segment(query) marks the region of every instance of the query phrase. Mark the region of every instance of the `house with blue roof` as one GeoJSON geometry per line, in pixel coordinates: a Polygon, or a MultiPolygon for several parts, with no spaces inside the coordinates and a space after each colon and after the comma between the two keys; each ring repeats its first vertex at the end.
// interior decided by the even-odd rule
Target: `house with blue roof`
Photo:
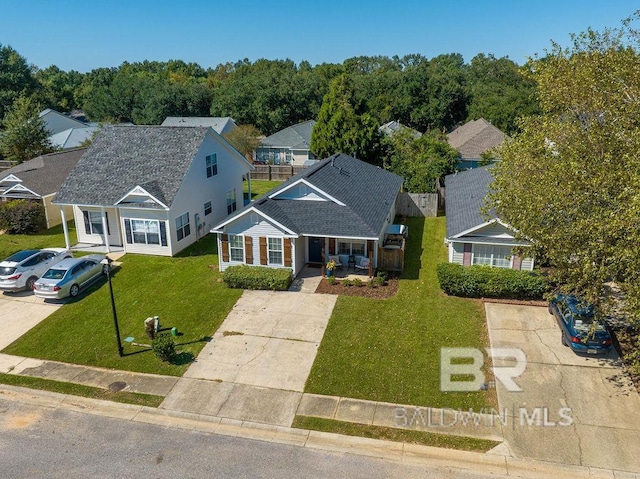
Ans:
{"type": "Polygon", "coordinates": [[[256,265],[274,268],[290,268],[296,276],[306,264],[323,264],[330,255],[335,255],[341,264],[346,266],[351,255],[362,268],[376,268],[378,264],[378,248],[382,247],[388,226],[393,223],[396,212],[396,201],[403,184],[401,177],[378,167],[341,153],[323,160],[299,173],[214,227],[210,232],[218,234],[219,267],[221,271],[232,265],[256,265]]]}
{"type": "Polygon", "coordinates": [[[500,219],[493,208],[484,215],[485,199],[493,179],[491,172],[494,165],[490,165],[456,173],[445,177],[446,193],[445,211],[446,215],[446,237],[445,241],[448,245],[449,262],[464,265],[486,265],[494,267],[532,271],[534,264],[534,257],[521,257],[513,253],[513,248],[531,246],[529,241],[517,239],[515,229],[500,219]]]}

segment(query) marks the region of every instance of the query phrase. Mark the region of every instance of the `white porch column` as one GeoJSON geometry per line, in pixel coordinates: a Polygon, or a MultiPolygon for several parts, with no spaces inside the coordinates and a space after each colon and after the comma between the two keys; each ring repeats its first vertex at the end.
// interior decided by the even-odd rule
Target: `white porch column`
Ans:
{"type": "Polygon", "coordinates": [[[68,228],[66,216],[64,209],[61,205],[60,210],[62,223],[66,249],[70,251],[70,242],[68,228]]]}
{"type": "Polygon", "coordinates": [[[104,206],[100,208],[103,229],[104,241],[106,247],[106,251],[107,253],[111,252],[110,249],[108,230],[105,212],[104,206]]]}

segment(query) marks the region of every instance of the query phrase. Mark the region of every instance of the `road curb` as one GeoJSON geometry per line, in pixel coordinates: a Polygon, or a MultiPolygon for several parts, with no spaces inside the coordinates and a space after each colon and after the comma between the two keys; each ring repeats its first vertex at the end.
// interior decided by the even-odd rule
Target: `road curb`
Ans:
{"type": "Polygon", "coordinates": [[[373,439],[255,423],[196,414],[113,402],[0,384],[0,399],[43,408],[64,410],[180,429],[264,441],[332,452],[372,457],[398,462],[413,463],[515,477],[531,479],[582,478],[602,479],[640,477],[633,473],[580,466],[573,466],[516,458],[499,454],[489,454],[373,439]]]}

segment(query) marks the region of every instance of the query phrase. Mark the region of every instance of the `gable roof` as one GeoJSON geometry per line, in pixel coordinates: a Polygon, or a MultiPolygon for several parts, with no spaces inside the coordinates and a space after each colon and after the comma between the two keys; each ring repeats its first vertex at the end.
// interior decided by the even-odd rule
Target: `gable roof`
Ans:
{"type": "Polygon", "coordinates": [[[171,205],[195,156],[207,134],[217,135],[207,127],[122,126],[105,126],[99,131],[91,145],[64,182],[57,194],[54,202],[60,204],[112,206],[136,186],[140,185],[167,205],[171,205]]]}
{"type": "Polygon", "coordinates": [[[447,134],[447,140],[450,146],[458,151],[462,159],[476,159],[481,158],[482,153],[502,144],[507,137],[503,132],[481,117],[481,119],[470,121],[447,134]]]}
{"type": "Polygon", "coordinates": [[[93,126],[87,126],[80,128],[71,128],[50,136],[49,139],[54,147],[64,149],[78,147],[84,142],[91,139],[92,135],[100,128],[93,126]]]}
{"type": "Polygon", "coordinates": [[[379,127],[379,131],[386,135],[390,136],[399,131],[407,130],[414,138],[418,138],[422,136],[422,133],[417,130],[401,124],[399,121],[391,121],[379,127]]]}
{"type": "Polygon", "coordinates": [[[311,136],[313,128],[316,123],[315,120],[310,120],[293,125],[283,129],[261,140],[261,146],[266,148],[273,147],[287,147],[293,149],[302,149],[309,150],[310,148],[311,136]]]}
{"type": "Polygon", "coordinates": [[[234,120],[230,117],[167,117],[160,126],[176,126],[199,127],[210,127],[219,134],[227,133],[229,131],[233,129],[237,126],[234,120]]]}
{"type": "Polygon", "coordinates": [[[37,194],[41,196],[45,196],[57,192],[73,168],[78,162],[82,155],[86,152],[87,148],[77,148],[43,155],[22,163],[7,170],[0,172],[0,181],[10,175],[14,176],[21,180],[20,184],[37,194]]]}
{"type": "Polygon", "coordinates": [[[52,135],[59,133],[70,128],[82,128],[88,125],[79,120],[66,115],[50,108],[47,108],[39,113],[39,118],[43,119],[46,128],[50,133],[52,135]]]}
{"type": "Polygon", "coordinates": [[[403,183],[401,177],[383,169],[341,153],[324,160],[294,176],[269,192],[264,197],[249,205],[233,217],[213,229],[218,229],[249,211],[254,209],[288,229],[299,234],[310,235],[377,239],[381,233],[384,225],[403,183]],[[279,199],[277,194],[302,181],[336,201],[312,201],[288,199],[279,199]]]}
{"type": "MultiPolygon", "coordinates": [[[[446,196],[445,206],[446,222],[446,238],[452,238],[466,231],[487,223],[487,219],[481,212],[484,206],[484,199],[488,192],[493,178],[491,171],[493,165],[489,165],[445,176],[446,196]]],[[[491,208],[490,213],[491,218],[497,218],[495,211],[491,208]]]]}

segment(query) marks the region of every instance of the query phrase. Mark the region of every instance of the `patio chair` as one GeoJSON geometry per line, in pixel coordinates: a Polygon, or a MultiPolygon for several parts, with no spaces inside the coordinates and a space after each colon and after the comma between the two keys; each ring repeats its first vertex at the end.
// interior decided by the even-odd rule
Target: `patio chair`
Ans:
{"type": "Polygon", "coordinates": [[[341,271],[343,268],[343,264],[342,264],[338,255],[329,255],[329,260],[333,260],[335,264],[335,267],[340,269],[341,271]]]}
{"type": "Polygon", "coordinates": [[[364,257],[359,258],[360,260],[361,261],[357,261],[354,265],[355,268],[359,270],[364,270],[368,271],[369,269],[369,258],[362,256],[364,257]]]}

